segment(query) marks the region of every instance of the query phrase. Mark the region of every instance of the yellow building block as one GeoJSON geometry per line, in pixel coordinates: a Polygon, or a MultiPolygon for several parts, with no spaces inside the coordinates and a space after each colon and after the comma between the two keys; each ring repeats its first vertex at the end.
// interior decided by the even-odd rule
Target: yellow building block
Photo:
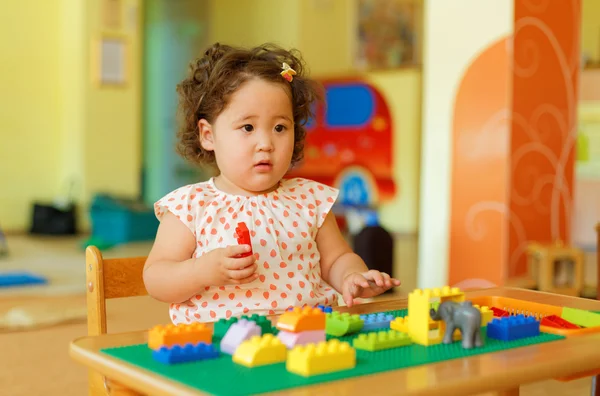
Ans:
{"type": "Polygon", "coordinates": [[[487,326],[487,325],[493,318],[493,312],[489,307],[485,306],[481,307],[477,305],[472,305],[475,307],[480,310],[482,319],[481,324],[483,326],[487,326]]]}
{"type": "Polygon", "coordinates": [[[409,334],[413,342],[418,344],[427,346],[437,344],[441,342],[445,329],[444,321],[440,321],[434,336],[430,336],[430,313],[431,303],[436,301],[430,301],[433,299],[439,300],[440,303],[447,301],[463,302],[465,299],[464,293],[458,288],[453,288],[446,286],[442,288],[428,289],[417,289],[409,294],[408,315],[410,319],[407,324],[409,334]]]}
{"type": "MultiPolygon", "coordinates": [[[[390,323],[390,328],[397,331],[401,332],[408,333],[408,326],[409,316],[404,316],[406,317],[397,317],[392,321],[390,323]]],[[[429,330],[432,330],[437,328],[438,326],[438,322],[430,318],[429,321],[429,330]]]]}
{"type": "Polygon", "coordinates": [[[285,361],[287,356],[287,348],[277,337],[272,334],[265,334],[262,336],[254,336],[239,345],[234,354],[232,360],[236,363],[249,367],[253,367],[258,366],[272,364],[285,361]]]}
{"type": "Polygon", "coordinates": [[[295,307],[292,311],[288,311],[282,314],[275,326],[280,330],[297,333],[305,331],[324,330],[326,326],[326,317],[324,312],[318,308],[304,307],[305,308],[295,307]]]}
{"type": "Polygon", "coordinates": [[[203,323],[194,323],[187,325],[175,325],[171,324],[167,325],[158,325],[150,329],[148,335],[148,347],[154,350],[160,349],[163,346],[170,347],[174,345],[179,345],[183,346],[188,343],[196,344],[200,342],[204,342],[208,344],[212,343],[212,329],[208,327],[203,323]]]}
{"type": "Polygon", "coordinates": [[[298,346],[290,351],[286,363],[286,369],[290,372],[304,376],[308,376],[350,369],[356,367],[356,351],[346,342],[342,342],[337,339],[331,339],[330,341],[298,346]]]}
{"type": "Polygon", "coordinates": [[[390,322],[390,328],[397,331],[405,333],[408,333],[408,324],[407,326],[408,320],[407,322],[408,317],[396,317],[395,319],[390,322]]]}

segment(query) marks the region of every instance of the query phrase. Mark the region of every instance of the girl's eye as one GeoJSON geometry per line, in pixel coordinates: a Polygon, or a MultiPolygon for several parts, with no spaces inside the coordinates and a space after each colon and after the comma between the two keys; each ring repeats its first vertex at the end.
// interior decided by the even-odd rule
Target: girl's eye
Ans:
{"type": "Polygon", "coordinates": [[[275,130],[278,132],[282,132],[287,128],[283,125],[279,124],[280,125],[276,125],[275,130]]]}
{"type": "Polygon", "coordinates": [[[243,126],[243,129],[247,132],[252,132],[253,130],[253,126],[249,124],[247,124],[243,126]]]}

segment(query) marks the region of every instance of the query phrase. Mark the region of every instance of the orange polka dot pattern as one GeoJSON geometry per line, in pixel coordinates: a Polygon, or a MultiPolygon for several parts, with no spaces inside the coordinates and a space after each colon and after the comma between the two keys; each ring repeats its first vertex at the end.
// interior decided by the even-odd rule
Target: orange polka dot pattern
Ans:
{"type": "Polygon", "coordinates": [[[196,237],[195,258],[216,248],[236,244],[235,229],[238,222],[245,222],[250,230],[253,251],[258,265],[259,278],[248,284],[205,288],[183,303],[170,304],[170,314],[173,324],[211,321],[250,313],[275,314],[294,306],[336,305],[338,296],[336,291],[321,278],[320,256],[315,241],[318,230],[332,207],[338,195],[338,190],[320,183],[301,178],[284,179],[275,191],[257,196],[248,197],[226,193],[217,189],[212,178],[205,182],[184,186],[166,195],[155,204],[155,213],[159,220],[168,210],[176,215],[196,237]]]}

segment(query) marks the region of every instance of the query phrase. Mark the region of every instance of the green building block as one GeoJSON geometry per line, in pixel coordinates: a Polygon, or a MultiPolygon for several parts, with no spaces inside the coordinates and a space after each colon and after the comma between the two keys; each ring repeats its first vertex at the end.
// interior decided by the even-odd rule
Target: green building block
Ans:
{"type": "Polygon", "coordinates": [[[561,318],[577,325],[584,327],[596,327],[600,326],[600,315],[592,312],[573,308],[563,307],[561,318]]]}
{"type": "Polygon", "coordinates": [[[232,317],[228,319],[219,319],[216,323],[215,321],[214,326],[213,337],[215,338],[222,339],[225,335],[229,329],[232,324],[236,323],[239,319],[236,317],[232,317]]]}
{"type": "Polygon", "coordinates": [[[334,336],[341,336],[354,333],[359,331],[362,329],[364,322],[358,314],[341,313],[336,311],[330,313],[326,313],[326,334],[334,336]]]}
{"type": "Polygon", "coordinates": [[[412,342],[409,335],[404,333],[398,332],[394,330],[384,331],[359,334],[353,341],[353,347],[357,349],[372,351],[376,351],[404,346],[412,344],[412,342]]]}
{"type": "Polygon", "coordinates": [[[225,335],[229,329],[231,325],[235,323],[240,319],[244,319],[255,322],[261,329],[261,334],[272,334],[277,335],[278,331],[274,326],[273,328],[271,321],[265,316],[254,314],[250,316],[246,315],[241,316],[241,318],[233,317],[226,319],[221,319],[214,323],[214,339],[222,339],[225,335]]]}
{"type": "Polygon", "coordinates": [[[261,329],[263,335],[266,334],[274,334],[273,330],[274,328],[272,325],[271,321],[265,316],[256,314],[252,314],[251,316],[247,316],[245,315],[240,317],[249,321],[254,321],[261,329]]]}

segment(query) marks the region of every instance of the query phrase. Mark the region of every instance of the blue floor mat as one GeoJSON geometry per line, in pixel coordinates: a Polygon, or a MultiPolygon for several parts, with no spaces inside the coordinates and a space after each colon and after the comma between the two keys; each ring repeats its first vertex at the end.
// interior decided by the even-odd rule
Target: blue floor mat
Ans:
{"type": "Polygon", "coordinates": [[[47,284],[48,280],[41,276],[25,272],[14,272],[10,273],[0,273],[0,288],[5,287],[9,287],[29,285],[47,284]]]}

